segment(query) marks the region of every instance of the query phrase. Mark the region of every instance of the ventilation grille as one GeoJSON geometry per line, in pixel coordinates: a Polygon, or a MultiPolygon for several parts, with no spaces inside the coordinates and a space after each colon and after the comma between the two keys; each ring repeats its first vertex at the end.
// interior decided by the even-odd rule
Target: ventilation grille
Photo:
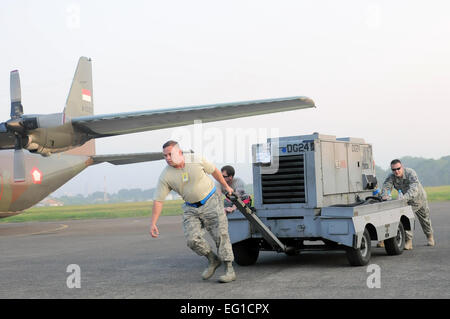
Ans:
{"type": "Polygon", "coordinates": [[[279,156],[279,168],[277,174],[261,174],[262,194],[262,198],[263,204],[273,204],[296,203],[305,203],[305,188],[304,165],[304,155],[295,155],[291,156],[279,156]]]}

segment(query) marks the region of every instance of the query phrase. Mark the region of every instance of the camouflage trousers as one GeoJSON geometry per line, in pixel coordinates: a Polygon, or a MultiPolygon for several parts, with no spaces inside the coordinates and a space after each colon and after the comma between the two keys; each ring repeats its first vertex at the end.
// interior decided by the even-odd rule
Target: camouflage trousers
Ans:
{"type": "Polygon", "coordinates": [[[228,231],[228,221],[224,211],[223,202],[219,195],[216,191],[208,200],[204,205],[197,208],[189,206],[185,204],[183,206],[184,213],[183,218],[183,226],[184,232],[187,242],[187,246],[199,255],[204,256],[213,250],[205,238],[204,239],[205,230],[207,230],[215,242],[219,258],[223,261],[233,261],[234,257],[228,231]]]}
{"type": "MultiPolygon", "coordinates": [[[[423,205],[417,206],[413,205],[412,208],[414,212],[417,219],[418,219],[423,231],[426,236],[434,234],[433,233],[433,231],[430,216],[430,210],[427,201],[426,201],[422,203],[424,204],[423,205]]],[[[406,240],[412,239],[413,237],[413,231],[405,231],[406,235],[406,240]]]]}

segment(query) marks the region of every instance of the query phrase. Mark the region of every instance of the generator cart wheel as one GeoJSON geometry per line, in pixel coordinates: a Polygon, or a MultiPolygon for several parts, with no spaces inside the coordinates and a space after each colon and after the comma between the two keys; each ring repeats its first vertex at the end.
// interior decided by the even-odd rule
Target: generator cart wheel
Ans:
{"type": "Polygon", "coordinates": [[[241,266],[246,266],[255,264],[258,258],[259,254],[259,247],[257,242],[250,239],[248,239],[234,244],[233,243],[232,247],[235,260],[236,263],[241,266]]]}
{"type": "Polygon", "coordinates": [[[388,255],[399,255],[403,253],[405,242],[405,231],[402,222],[400,222],[398,228],[396,237],[390,238],[384,241],[385,247],[385,249],[388,255]]]}
{"type": "Polygon", "coordinates": [[[363,234],[361,245],[359,249],[352,248],[348,248],[346,251],[347,257],[350,264],[350,265],[355,266],[361,266],[365,265],[369,262],[371,255],[371,240],[369,232],[366,228],[363,234]]]}

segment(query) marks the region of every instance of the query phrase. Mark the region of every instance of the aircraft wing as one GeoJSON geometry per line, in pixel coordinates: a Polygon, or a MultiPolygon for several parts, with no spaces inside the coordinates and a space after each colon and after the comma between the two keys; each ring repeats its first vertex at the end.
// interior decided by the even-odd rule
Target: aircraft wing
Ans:
{"type": "Polygon", "coordinates": [[[306,97],[291,97],[289,98],[271,99],[241,102],[208,105],[165,109],[137,112],[122,113],[76,117],[71,119],[72,125],[77,129],[88,134],[93,138],[112,136],[173,127],[194,124],[194,120],[200,120],[204,123],[257,115],[315,107],[314,101],[306,97]]]}

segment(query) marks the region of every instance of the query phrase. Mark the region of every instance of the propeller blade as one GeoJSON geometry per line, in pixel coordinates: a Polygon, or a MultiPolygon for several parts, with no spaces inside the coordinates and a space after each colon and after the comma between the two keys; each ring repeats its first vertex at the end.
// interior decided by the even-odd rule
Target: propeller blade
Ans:
{"type": "Polygon", "coordinates": [[[22,140],[20,136],[16,134],[16,141],[14,155],[14,181],[17,182],[21,182],[25,181],[25,163],[23,147],[22,140]]]}
{"type": "Polygon", "coordinates": [[[1,123],[0,124],[0,133],[7,133],[8,131],[7,127],[5,122],[1,123]]]}
{"type": "Polygon", "coordinates": [[[15,71],[11,71],[10,78],[10,85],[11,107],[11,118],[14,119],[18,118],[23,115],[23,107],[21,103],[21,93],[20,78],[18,70],[13,70],[15,71]]]}
{"type": "Polygon", "coordinates": [[[24,153],[23,149],[16,149],[14,152],[14,181],[17,182],[21,182],[25,181],[25,164],[24,153]]]}

